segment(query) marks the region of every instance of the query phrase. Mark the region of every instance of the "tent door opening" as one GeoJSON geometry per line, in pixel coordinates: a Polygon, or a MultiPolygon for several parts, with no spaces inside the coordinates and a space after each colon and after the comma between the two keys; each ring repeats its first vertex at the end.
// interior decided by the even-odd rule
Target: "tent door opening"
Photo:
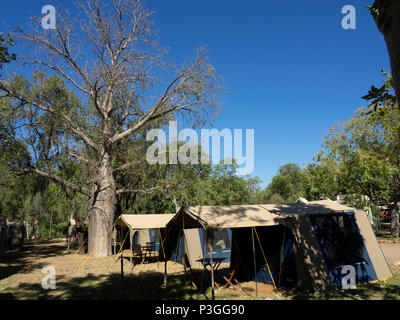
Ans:
{"type": "Polygon", "coordinates": [[[231,261],[235,261],[240,260],[238,273],[239,281],[254,281],[269,284],[275,283],[275,286],[291,288],[298,287],[298,279],[295,258],[294,241],[292,233],[290,229],[281,225],[276,226],[260,227],[255,227],[255,252],[253,256],[252,247],[252,228],[242,228],[232,229],[232,254],[231,261]],[[256,265],[254,268],[254,259],[256,265]]]}

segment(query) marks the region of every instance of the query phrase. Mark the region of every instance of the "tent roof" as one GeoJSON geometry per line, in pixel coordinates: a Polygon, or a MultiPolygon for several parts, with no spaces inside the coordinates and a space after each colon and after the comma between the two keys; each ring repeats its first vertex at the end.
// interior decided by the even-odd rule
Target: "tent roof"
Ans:
{"type": "Polygon", "coordinates": [[[131,229],[141,229],[164,228],[167,224],[176,214],[142,214],[138,215],[134,214],[123,214],[119,216],[116,225],[129,227],[131,229]]]}
{"type": "Polygon", "coordinates": [[[314,214],[336,212],[347,212],[354,211],[354,209],[340,204],[334,201],[324,200],[320,201],[314,201],[306,203],[277,204],[255,205],[210,206],[182,207],[178,213],[168,224],[168,226],[191,228],[205,227],[216,228],[233,228],[248,227],[278,225],[281,220],[294,215],[299,215],[314,214]]]}

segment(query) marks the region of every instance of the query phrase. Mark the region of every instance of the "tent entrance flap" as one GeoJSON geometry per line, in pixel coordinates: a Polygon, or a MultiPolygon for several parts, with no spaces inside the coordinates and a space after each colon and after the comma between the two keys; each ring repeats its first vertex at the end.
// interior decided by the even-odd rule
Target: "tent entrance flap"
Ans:
{"type": "Polygon", "coordinates": [[[348,272],[342,272],[344,266],[350,266],[354,267],[356,284],[365,283],[378,279],[373,266],[359,229],[355,220],[354,212],[346,213],[334,213],[327,215],[310,215],[309,218],[313,227],[314,231],[322,250],[323,255],[331,277],[333,285],[337,288],[342,288],[342,281],[348,272]]]}

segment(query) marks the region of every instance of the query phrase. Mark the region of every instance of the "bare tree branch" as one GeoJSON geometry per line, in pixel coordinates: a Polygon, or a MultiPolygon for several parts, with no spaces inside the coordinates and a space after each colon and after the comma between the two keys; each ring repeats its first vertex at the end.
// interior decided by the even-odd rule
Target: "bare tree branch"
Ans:
{"type": "Polygon", "coordinates": [[[34,100],[25,97],[14,91],[0,82],[0,90],[1,90],[7,93],[6,97],[14,98],[26,104],[29,104],[35,106],[43,111],[51,113],[60,119],[63,119],[70,129],[87,144],[87,145],[96,150],[98,150],[98,146],[76,125],[76,123],[65,114],[56,111],[49,106],[44,106],[40,103],[34,100]]]}
{"type": "Polygon", "coordinates": [[[173,188],[172,186],[168,185],[166,186],[158,186],[147,189],[120,189],[116,191],[116,193],[117,195],[127,193],[142,193],[147,194],[151,193],[155,191],[164,189],[173,188]]]}
{"type": "Polygon", "coordinates": [[[33,173],[43,177],[49,178],[50,179],[57,183],[61,184],[71,189],[89,197],[91,196],[91,192],[87,189],[83,187],[74,184],[58,176],[43,171],[37,168],[31,167],[33,168],[27,168],[23,169],[24,174],[25,173],[33,173]]]}

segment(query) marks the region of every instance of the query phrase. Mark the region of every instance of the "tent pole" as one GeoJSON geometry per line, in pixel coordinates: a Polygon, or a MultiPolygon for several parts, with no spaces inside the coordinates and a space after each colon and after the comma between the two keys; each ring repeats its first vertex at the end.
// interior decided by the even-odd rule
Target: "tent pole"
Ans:
{"type": "Polygon", "coordinates": [[[167,285],[167,261],[165,258],[164,263],[164,287],[168,286],[167,285]]]}
{"type": "Polygon", "coordinates": [[[211,236],[210,231],[210,229],[207,229],[206,232],[207,240],[209,251],[210,258],[211,276],[211,280],[212,296],[212,300],[215,300],[215,288],[214,277],[213,258],[213,254],[212,256],[213,250],[213,246],[212,244],[213,240],[213,236],[211,236]]]}
{"type": "Polygon", "coordinates": [[[121,257],[120,255],[121,263],[121,278],[122,294],[122,300],[124,300],[124,274],[123,259],[124,259],[123,256],[123,251],[121,251],[121,257]]]}
{"type": "Polygon", "coordinates": [[[160,240],[160,246],[162,250],[164,262],[164,279],[163,284],[166,289],[167,283],[167,261],[165,253],[164,245],[163,241],[164,242],[161,230],[159,230],[160,240]]]}
{"type": "Polygon", "coordinates": [[[257,272],[256,261],[255,250],[254,233],[254,226],[252,229],[252,238],[253,254],[254,271],[255,272],[254,277],[255,277],[256,293],[256,297],[258,297],[258,286],[256,276],[257,272]]]}
{"type": "Polygon", "coordinates": [[[130,246],[130,252],[131,252],[130,257],[130,261],[132,264],[133,260],[133,243],[132,245],[133,237],[133,233],[131,228],[129,228],[130,246]]]}
{"type": "Polygon", "coordinates": [[[211,274],[211,278],[212,294],[212,300],[215,300],[214,283],[214,273],[213,262],[212,253],[213,247],[212,249],[212,245],[211,242],[209,247],[210,249],[210,258],[211,274]]]}

